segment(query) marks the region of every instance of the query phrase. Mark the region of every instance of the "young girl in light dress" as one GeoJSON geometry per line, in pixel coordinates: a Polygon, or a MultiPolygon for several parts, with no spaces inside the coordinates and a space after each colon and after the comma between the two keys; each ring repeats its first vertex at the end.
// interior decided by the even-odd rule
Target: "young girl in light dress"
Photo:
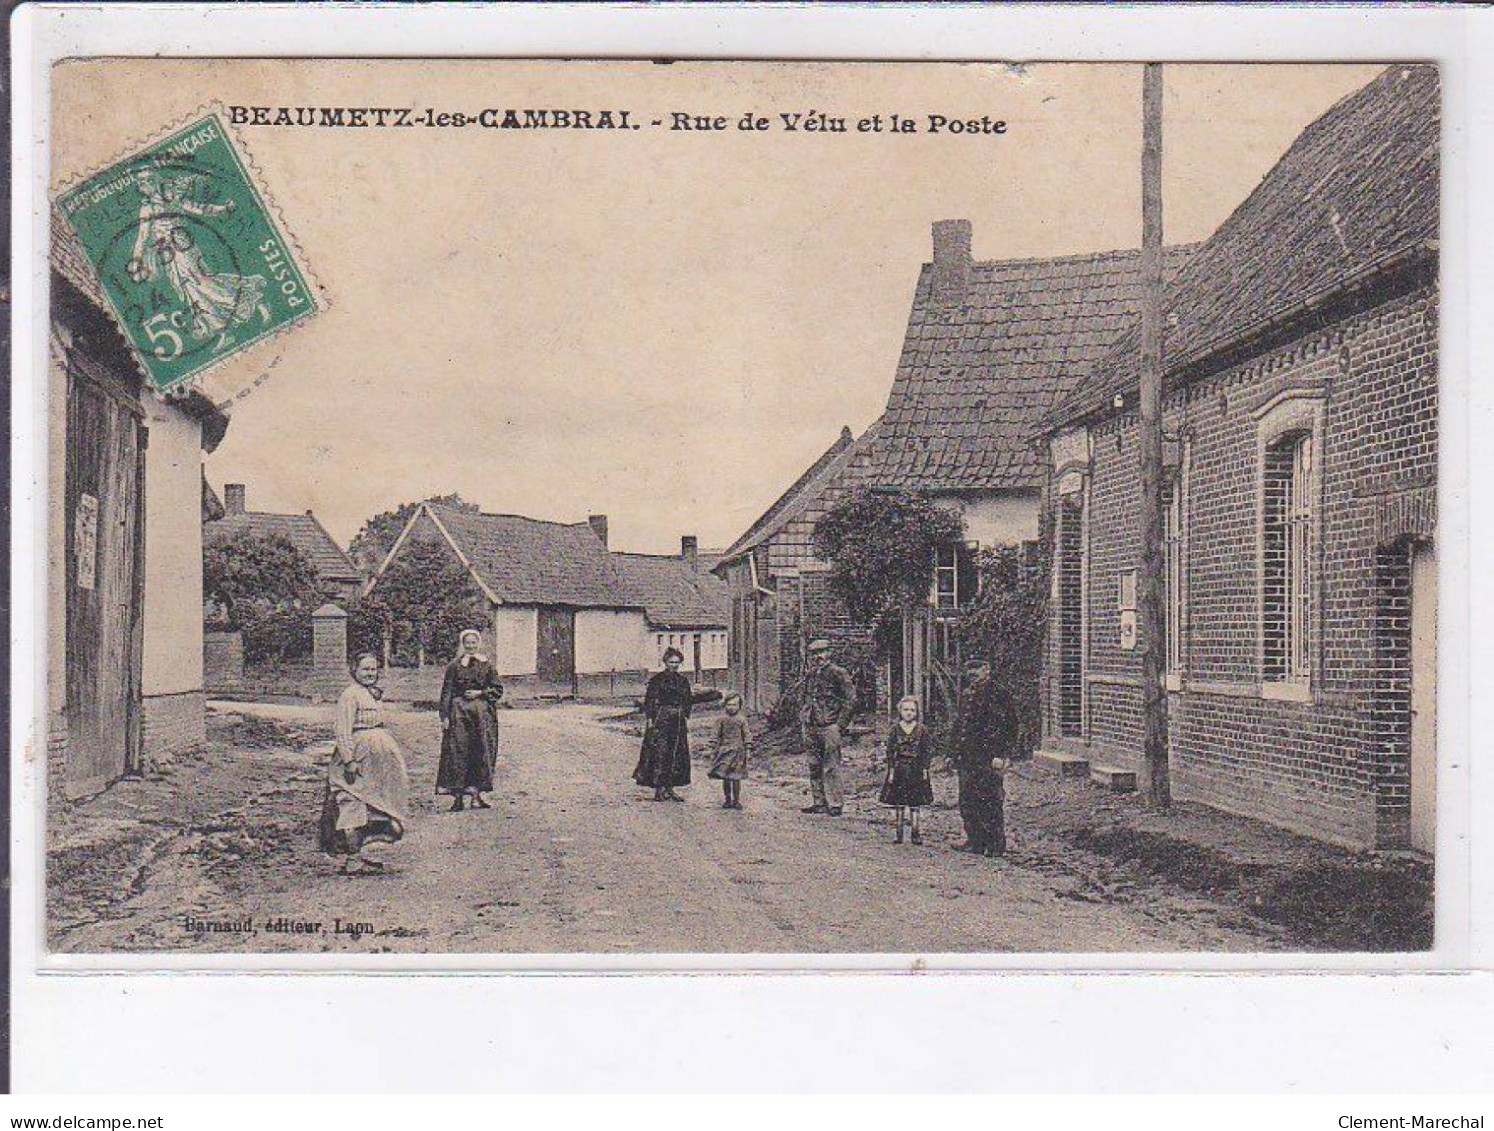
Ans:
{"type": "Polygon", "coordinates": [[[715,758],[708,776],[722,781],[724,797],[723,808],[742,810],[740,798],[741,783],[747,774],[751,740],[746,718],[741,714],[742,700],[739,694],[731,691],[723,699],[724,714],[715,723],[715,758]]]}

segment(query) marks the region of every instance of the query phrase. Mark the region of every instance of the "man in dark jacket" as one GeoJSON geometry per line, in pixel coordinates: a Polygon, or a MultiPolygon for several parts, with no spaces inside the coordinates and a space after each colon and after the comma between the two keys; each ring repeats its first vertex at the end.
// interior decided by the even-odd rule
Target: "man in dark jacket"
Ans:
{"type": "Polygon", "coordinates": [[[1004,823],[1004,774],[1017,754],[1018,720],[1014,706],[1004,689],[992,678],[989,664],[975,659],[966,665],[967,684],[962,701],[953,756],[959,776],[959,806],[967,839],[956,849],[991,856],[1004,854],[1006,847],[1004,823]]]}
{"type": "Polygon", "coordinates": [[[844,735],[854,715],[856,700],[855,682],[846,670],[829,660],[830,645],[827,640],[817,639],[808,646],[808,661],[801,702],[801,725],[814,802],[802,812],[840,816],[842,811],[844,796],[840,778],[841,751],[844,735]]]}

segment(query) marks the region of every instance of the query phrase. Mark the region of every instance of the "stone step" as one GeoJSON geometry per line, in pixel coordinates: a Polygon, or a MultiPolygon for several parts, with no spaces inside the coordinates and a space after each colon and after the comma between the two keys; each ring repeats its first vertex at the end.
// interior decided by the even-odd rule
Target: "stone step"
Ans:
{"type": "Polygon", "coordinates": [[[1135,771],[1109,765],[1095,764],[1090,769],[1090,780],[1094,783],[1116,792],[1134,792],[1137,787],[1137,775],[1135,771]]]}
{"type": "Polygon", "coordinates": [[[1088,777],[1090,766],[1089,759],[1082,755],[1040,749],[1034,752],[1034,762],[1042,768],[1054,770],[1062,777],[1088,777]]]}

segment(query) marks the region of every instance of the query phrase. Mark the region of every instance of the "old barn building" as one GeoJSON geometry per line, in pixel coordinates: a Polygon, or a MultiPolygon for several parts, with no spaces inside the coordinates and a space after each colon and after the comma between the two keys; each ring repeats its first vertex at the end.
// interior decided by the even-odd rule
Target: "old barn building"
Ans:
{"type": "Polygon", "coordinates": [[[565,693],[605,696],[637,693],[650,672],[660,669],[663,650],[677,646],[685,657],[684,671],[699,683],[720,683],[726,666],[728,641],[726,589],[720,580],[699,568],[694,538],[685,537],[679,557],[609,552],[606,516],[596,515],[583,523],[564,524],[511,515],[482,514],[426,503],[412,517],[367,588],[371,596],[378,593],[381,578],[415,542],[439,542],[465,567],[487,602],[486,640],[502,678],[517,687],[528,684],[565,693]]]}
{"type": "Polygon", "coordinates": [[[60,234],[52,256],[49,388],[49,789],[54,797],[79,798],[205,740],[202,656],[201,575],[202,456],[222,441],[228,418],[196,391],[163,398],[148,387],[79,253],[60,234]]]}
{"type": "MultiPolygon", "coordinates": [[[[1173,793],[1356,848],[1409,846],[1430,852],[1434,843],[1439,91],[1435,68],[1395,66],[1308,127],[1262,182],[1199,250],[1167,290],[1164,431],[1168,469],[1165,651],[1173,793]]],[[[1136,337],[1120,339],[1049,421],[1049,502],[1056,520],[1053,608],[1044,682],[1045,751],[1052,756],[1134,768],[1140,757],[1140,666],[1133,624],[1137,561],[1136,337]]]]}

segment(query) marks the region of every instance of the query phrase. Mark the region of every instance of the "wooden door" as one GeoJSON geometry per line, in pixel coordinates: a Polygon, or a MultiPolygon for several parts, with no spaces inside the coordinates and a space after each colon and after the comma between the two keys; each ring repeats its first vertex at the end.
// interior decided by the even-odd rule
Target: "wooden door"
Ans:
{"type": "Polygon", "coordinates": [[[1429,544],[1413,550],[1411,577],[1411,739],[1410,774],[1411,842],[1413,849],[1432,855],[1435,847],[1436,776],[1436,698],[1437,580],[1435,552],[1429,544]]]}
{"type": "Polygon", "coordinates": [[[66,655],[66,706],[69,744],[63,790],[71,797],[91,792],[141,766],[140,670],[143,639],[144,429],[125,398],[77,375],[69,374],[65,499],[66,655]]]}
{"type": "Polygon", "coordinates": [[[573,685],[575,675],[574,612],[568,609],[542,608],[538,610],[537,627],[537,671],[540,682],[573,685]]]}

